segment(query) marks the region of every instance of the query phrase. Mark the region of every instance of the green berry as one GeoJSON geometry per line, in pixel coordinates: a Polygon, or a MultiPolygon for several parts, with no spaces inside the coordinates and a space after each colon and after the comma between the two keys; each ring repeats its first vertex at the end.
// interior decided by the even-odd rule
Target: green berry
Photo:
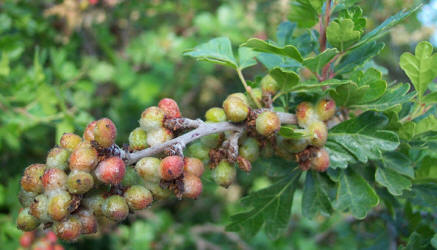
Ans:
{"type": "Polygon", "coordinates": [[[133,167],[127,167],[126,170],[125,174],[121,183],[122,185],[123,186],[128,187],[133,185],[142,184],[144,181],[141,177],[133,167]]]}
{"type": "Polygon", "coordinates": [[[233,96],[229,96],[224,102],[223,104],[224,110],[228,119],[233,122],[239,122],[243,121],[248,117],[249,111],[248,104],[245,103],[241,98],[233,96]]]}
{"type": "Polygon", "coordinates": [[[197,158],[203,161],[205,161],[209,159],[209,154],[210,148],[209,148],[205,145],[199,141],[192,143],[188,148],[189,156],[197,158]]]}
{"type": "Polygon", "coordinates": [[[202,161],[196,158],[190,157],[185,157],[184,160],[184,174],[190,174],[199,177],[201,177],[204,171],[204,165],[202,161]]]}
{"type": "Polygon", "coordinates": [[[17,218],[17,228],[23,231],[32,231],[35,229],[40,225],[40,221],[35,217],[30,214],[30,210],[29,208],[25,208],[20,211],[17,218]]]}
{"type": "Polygon", "coordinates": [[[324,122],[318,121],[313,121],[308,127],[308,133],[310,136],[310,144],[317,147],[323,147],[326,142],[328,134],[328,131],[327,127],[324,122]]]}
{"type": "Polygon", "coordinates": [[[266,75],[261,81],[261,85],[262,91],[268,93],[272,95],[276,94],[276,93],[279,89],[279,85],[270,75],[266,75]]]}
{"type": "MultiPolygon", "coordinates": [[[[256,100],[260,103],[262,102],[262,90],[259,88],[254,88],[251,90],[252,94],[256,100]]],[[[246,95],[249,97],[247,97],[249,104],[250,107],[257,108],[256,104],[255,103],[249,95],[249,94],[246,95]]]]}
{"type": "Polygon", "coordinates": [[[94,147],[87,141],[83,141],[85,142],[80,143],[72,153],[70,156],[69,161],[69,166],[70,170],[78,170],[88,172],[92,171],[94,169],[98,162],[98,153],[94,147]]]}
{"type": "Polygon", "coordinates": [[[322,99],[317,103],[315,107],[315,111],[317,114],[320,120],[325,121],[329,120],[335,113],[336,109],[336,106],[335,101],[328,99],[322,99]]]}
{"type": "Polygon", "coordinates": [[[55,191],[50,195],[48,205],[48,214],[52,219],[56,221],[60,221],[64,219],[68,214],[69,216],[69,209],[72,202],[72,198],[70,194],[68,192],[59,190],[61,191],[55,191]]]}
{"type": "Polygon", "coordinates": [[[48,154],[46,161],[46,164],[47,168],[57,168],[62,170],[66,170],[68,167],[68,160],[70,155],[70,151],[67,149],[59,147],[53,147],[48,154]]]}
{"type": "Polygon", "coordinates": [[[44,194],[42,194],[35,197],[34,201],[30,206],[30,214],[35,217],[41,221],[46,222],[50,220],[50,218],[48,215],[48,197],[44,194]]]}
{"type": "Polygon", "coordinates": [[[213,134],[212,134],[204,136],[200,138],[200,142],[210,148],[217,148],[219,145],[221,141],[221,134],[217,133],[213,134]]]}
{"type": "Polygon", "coordinates": [[[84,234],[92,234],[97,232],[97,220],[91,211],[83,209],[80,210],[75,214],[76,216],[79,220],[81,224],[81,233],[84,234]]]}
{"type": "Polygon", "coordinates": [[[28,207],[33,203],[34,199],[38,194],[32,192],[28,192],[22,189],[21,189],[18,195],[18,197],[20,204],[24,207],[28,207]]]}
{"type": "Polygon", "coordinates": [[[60,145],[61,147],[69,150],[70,151],[72,151],[82,142],[82,138],[79,136],[75,134],[71,133],[64,133],[61,138],[60,141],[60,145]]]}
{"type": "Polygon", "coordinates": [[[102,208],[103,204],[105,200],[102,193],[97,192],[93,192],[91,193],[87,193],[81,204],[86,208],[93,212],[94,215],[99,216],[103,215],[102,208]]]}
{"type": "Polygon", "coordinates": [[[236,93],[231,94],[227,97],[235,97],[239,98],[247,105],[249,105],[249,101],[247,96],[245,94],[238,92],[236,93]]]}
{"type": "Polygon", "coordinates": [[[135,210],[139,210],[147,208],[152,202],[153,198],[152,194],[149,190],[142,186],[138,185],[134,185],[127,189],[125,193],[124,192],[124,197],[130,209],[135,210]]]}
{"type": "Polygon", "coordinates": [[[212,173],[212,177],[217,184],[226,188],[230,185],[231,185],[234,180],[236,176],[236,171],[235,167],[231,166],[231,165],[228,161],[224,160],[223,160],[213,169],[212,173]]]}
{"type": "Polygon", "coordinates": [[[160,171],[160,165],[161,161],[157,158],[151,157],[147,157],[140,159],[136,164],[135,169],[138,174],[144,181],[151,182],[159,182],[160,178],[161,178],[160,171]]]}
{"type": "Polygon", "coordinates": [[[163,123],[165,116],[165,111],[158,107],[153,106],[148,108],[141,114],[141,120],[140,118],[139,123],[142,129],[148,132],[152,130],[154,130],[163,127],[163,123]]]}
{"type": "Polygon", "coordinates": [[[95,176],[96,174],[97,179],[104,183],[109,184],[119,184],[122,180],[125,174],[125,164],[121,158],[117,157],[110,157],[101,162],[100,162],[95,171],[95,176]]]}
{"type": "Polygon", "coordinates": [[[54,231],[59,238],[66,241],[73,241],[77,239],[80,235],[81,234],[82,226],[79,219],[75,216],[70,216],[72,217],[66,218],[67,219],[61,221],[54,224],[54,231]]]}
{"type": "Polygon", "coordinates": [[[62,170],[57,168],[53,168],[51,169],[47,169],[42,177],[42,181],[44,188],[45,192],[50,191],[61,189],[65,189],[65,186],[67,182],[67,177],[66,173],[62,170]]]}
{"type": "Polygon", "coordinates": [[[147,135],[147,144],[151,146],[153,146],[161,144],[173,138],[173,135],[171,131],[165,128],[161,127],[162,128],[159,128],[149,131],[147,135]]]}
{"type": "Polygon", "coordinates": [[[275,112],[268,111],[261,113],[256,119],[256,131],[260,134],[264,136],[269,136],[276,132],[278,130],[279,130],[281,124],[278,116],[275,112]]]}
{"type": "Polygon", "coordinates": [[[43,186],[42,181],[41,179],[45,171],[46,167],[44,164],[33,164],[29,166],[25,169],[25,170],[21,180],[21,186],[25,191],[40,194],[43,190],[43,186]]]}
{"type": "Polygon", "coordinates": [[[259,156],[259,146],[257,140],[253,138],[249,137],[250,138],[245,139],[242,144],[239,148],[239,155],[252,162],[254,162],[259,156]]]}
{"type": "Polygon", "coordinates": [[[226,115],[223,109],[221,108],[215,107],[208,109],[205,115],[206,121],[213,122],[223,122],[227,120],[226,115]]]}
{"type": "Polygon", "coordinates": [[[148,147],[147,140],[147,133],[142,129],[138,127],[139,128],[134,129],[129,135],[129,147],[134,150],[136,151],[144,149],[148,147]]]}
{"type": "Polygon", "coordinates": [[[290,152],[295,153],[302,152],[309,144],[309,140],[306,138],[301,138],[297,139],[290,139],[286,140],[287,148],[290,152]]]}
{"type": "Polygon", "coordinates": [[[320,172],[324,172],[325,171],[329,168],[330,162],[329,155],[327,151],[323,148],[319,148],[321,149],[318,149],[314,156],[311,160],[311,168],[316,171],[320,172]]]}
{"type": "Polygon", "coordinates": [[[180,118],[181,116],[181,114],[177,102],[170,98],[164,98],[158,103],[158,107],[162,109],[164,111],[165,115],[166,118],[171,119],[176,118],[180,118]]]}
{"type": "Polygon", "coordinates": [[[263,146],[261,150],[261,156],[264,158],[268,158],[272,157],[274,153],[274,150],[272,146],[273,145],[267,144],[263,146]]]}
{"type": "Polygon", "coordinates": [[[161,160],[160,167],[161,178],[168,181],[173,180],[179,177],[183,172],[184,166],[184,162],[182,157],[178,156],[168,156],[161,160]]]}
{"type": "Polygon", "coordinates": [[[307,102],[301,102],[296,108],[296,116],[299,126],[305,128],[314,121],[316,120],[317,116],[315,113],[314,108],[312,104],[307,102]]]}
{"type": "Polygon", "coordinates": [[[101,118],[103,119],[98,120],[95,127],[94,128],[94,139],[100,147],[107,148],[114,144],[117,133],[117,130],[115,125],[110,119],[106,118],[101,118]]]}
{"type": "Polygon", "coordinates": [[[82,171],[78,171],[74,170],[76,171],[71,171],[69,175],[68,174],[67,185],[68,191],[72,194],[83,194],[89,191],[94,185],[94,179],[92,175],[90,173],[82,171]]]}
{"type": "Polygon", "coordinates": [[[155,200],[160,200],[165,199],[171,196],[171,191],[167,189],[165,189],[161,187],[159,181],[158,183],[154,182],[145,182],[144,186],[149,190],[151,191],[155,200]]]}
{"type": "Polygon", "coordinates": [[[126,200],[122,197],[118,195],[112,195],[105,200],[102,207],[102,211],[105,216],[112,220],[118,221],[122,221],[123,220],[127,217],[129,213],[129,209],[126,200]]]}
{"type": "Polygon", "coordinates": [[[196,199],[198,198],[202,191],[202,183],[199,177],[194,175],[188,174],[186,175],[184,175],[183,181],[184,185],[184,189],[183,196],[187,198],[196,199]]]}

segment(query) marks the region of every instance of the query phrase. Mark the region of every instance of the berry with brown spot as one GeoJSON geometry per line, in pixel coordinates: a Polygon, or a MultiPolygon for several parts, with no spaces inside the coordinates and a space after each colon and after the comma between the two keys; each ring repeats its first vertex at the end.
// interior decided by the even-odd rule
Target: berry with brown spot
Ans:
{"type": "Polygon", "coordinates": [[[73,133],[64,133],[61,138],[60,141],[60,145],[61,147],[69,150],[72,151],[82,142],[82,138],[79,136],[73,133]]]}
{"type": "Polygon", "coordinates": [[[104,161],[100,162],[95,171],[95,174],[98,180],[102,181],[103,183],[110,184],[119,184],[122,180],[125,174],[125,165],[124,161],[120,158],[116,156],[105,159],[104,161]]]}
{"type": "Polygon", "coordinates": [[[55,191],[50,195],[48,205],[48,211],[47,209],[48,214],[52,219],[56,221],[60,221],[64,219],[68,214],[69,216],[69,210],[70,206],[72,203],[72,199],[71,195],[67,192],[62,190],[59,191],[55,191]]]}
{"type": "Polygon", "coordinates": [[[117,133],[117,130],[115,125],[110,119],[106,118],[102,118],[96,122],[96,126],[94,128],[94,139],[100,147],[107,148],[114,144],[117,133]]]}
{"type": "Polygon", "coordinates": [[[166,118],[171,119],[176,118],[180,118],[181,116],[181,114],[177,102],[170,98],[164,98],[158,103],[158,107],[162,109],[164,111],[165,115],[166,118]]]}
{"type": "Polygon", "coordinates": [[[182,157],[178,156],[168,156],[163,159],[162,160],[160,164],[161,176],[162,179],[169,181],[169,180],[173,180],[177,178],[183,173],[184,167],[184,162],[182,157]]]}
{"type": "Polygon", "coordinates": [[[66,218],[67,219],[61,221],[54,224],[54,230],[57,236],[61,239],[67,241],[73,241],[77,239],[80,235],[81,234],[82,226],[79,219],[75,216],[70,216],[72,217],[66,218]]]}
{"type": "Polygon", "coordinates": [[[44,164],[32,164],[26,168],[24,172],[23,176],[21,180],[21,186],[25,191],[40,194],[43,190],[43,186],[42,181],[41,179],[45,171],[46,167],[44,164]]]}
{"type": "Polygon", "coordinates": [[[72,153],[70,156],[69,161],[69,166],[70,170],[78,170],[88,172],[92,171],[94,169],[98,162],[98,153],[96,149],[92,146],[90,142],[86,141],[85,141],[81,143],[80,143],[72,153]]]}
{"type": "Polygon", "coordinates": [[[103,204],[102,209],[103,214],[108,218],[115,221],[121,221],[123,220],[128,216],[129,210],[126,200],[122,197],[118,195],[113,195],[109,197],[108,197],[103,204]]]}
{"type": "Polygon", "coordinates": [[[45,192],[50,191],[61,189],[66,189],[67,177],[66,173],[62,170],[57,168],[50,168],[52,169],[47,169],[42,177],[42,181],[44,188],[45,192]]]}
{"type": "Polygon", "coordinates": [[[89,191],[94,185],[94,180],[93,176],[89,173],[88,172],[80,171],[74,170],[76,171],[71,171],[69,175],[68,174],[67,185],[68,191],[72,194],[83,194],[89,191]]]}
{"type": "Polygon", "coordinates": [[[153,201],[153,197],[151,192],[149,190],[142,186],[138,185],[133,185],[126,190],[124,194],[124,197],[130,209],[135,210],[139,210],[147,208],[153,201]]]}

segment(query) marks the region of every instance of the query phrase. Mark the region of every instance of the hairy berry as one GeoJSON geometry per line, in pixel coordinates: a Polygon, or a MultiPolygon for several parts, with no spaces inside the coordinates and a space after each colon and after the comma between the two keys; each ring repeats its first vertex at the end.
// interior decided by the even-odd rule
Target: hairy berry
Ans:
{"type": "Polygon", "coordinates": [[[96,150],[88,141],[83,141],[85,142],[80,143],[72,153],[70,156],[69,161],[69,168],[72,170],[78,170],[88,172],[92,171],[94,169],[98,162],[98,154],[96,150]]]}
{"type": "Polygon", "coordinates": [[[224,110],[228,119],[233,122],[239,122],[244,121],[247,117],[249,113],[249,111],[248,104],[244,102],[241,98],[234,96],[229,96],[224,102],[223,104],[224,110]]]}
{"type": "Polygon", "coordinates": [[[324,122],[318,121],[313,121],[308,127],[308,132],[310,136],[310,144],[314,146],[321,147],[325,144],[327,139],[328,133],[327,127],[324,122]]]}
{"type": "Polygon", "coordinates": [[[257,140],[253,138],[249,137],[244,140],[242,144],[239,148],[239,155],[252,162],[256,160],[259,156],[259,146],[257,140]]]}
{"type": "Polygon", "coordinates": [[[322,99],[316,104],[315,109],[316,112],[320,120],[324,121],[328,120],[334,115],[336,110],[336,106],[335,101],[328,99],[322,99]]]}
{"type": "Polygon", "coordinates": [[[80,171],[74,170],[76,171],[71,171],[69,175],[68,174],[67,185],[68,191],[72,194],[83,194],[89,191],[94,185],[94,180],[93,176],[89,173],[88,172],[80,171]]]}
{"type": "Polygon", "coordinates": [[[147,134],[144,130],[139,127],[135,129],[129,134],[129,147],[132,149],[137,151],[140,150],[144,149],[148,147],[147,140],[147,134]]]}
{"type": "Polygon", "coordinates": [[[190,174],[186,174],[188,175],[184,175],[183,180],[184,185],[184,189],[183,196],[189,198],[193,199],[197,199],[200,194],[201,194],[202,190],[202,184],[201,179],[197,176],[190,174]]]}
{"type": "Polygon", "coordinates": [[[89,210],[81,209],[75,214],[79,220],[81,224],[81,233],[84,234],[92,234],[97,232],[97,221],[94,215],[89,210]]]}
{"type": "Polygon", "coordinates": [[[184,160],[184,174],[190,174],[198,177],[202,176],[202,175],[204,171],[204,166],[201,160],[191,157],[185,157],[184,160]]]}
{"type": "Polygon", "coordinates": [[[165,111],[158,107],[153,106],[148,108],[141,114],[141,117],[139,121],[141,128],[148,132],[162,127],[165,115],[165,111]]]}
{"type": "Polygon", "coordinates": [[[311,103],[307,102],[301,102],[296,108],[296,115],[299,126],[305,128],[311,124],[316,118],[316,116],[313,105],[311,103]]]}
{"type": "Polygon", "coordinates": [[[29,166],[28,166],[25,170],[21,180],[21,185],[23,189],[24,190],[28,192],[39,193],[43,191],[42,177],[46,168],[47,167],[43,164],[33,164],[29,166]]]}
{"type": "Polygon", "coordinates": [[[66,218],[67,219],[61,221],[54,224],[54,230],[57,236],[61,239],[67,241],[73,241],[77,239],[80,235],[81,234],[82,226],[79,219],[75,216],[70,216],[72,217],[66,218]]]}
{"type": "Polygon", "coordinates": [[[73,151],[76,147],[78,145],[82,142],[82,138],[79,136],[75,134],[71,133],[64,133],[61,138],[60,141],[60,146],[71,151],[73,151]]]}
{"type": "Polygon", "coordinates": [[[57,168],[62,170],[66,170],[68,166],[68,159],[70,155],[70,153],[67,149],[59,147],[53,147],[49,152],[47,156],[46,162],[46,166],[49,168],[57,168]]]}
{"type": "Polygon", "coordinates": [[[66,173],[62,170],[57,168],[53,168],[51,169],[47,169],[42,177],[42,181],[44,188],[45,191],[51,191],[59,189],[65,189],[65,186],[67,181],[67,177],[66,173]]]}
{"type": "Polygon", "coordinates": [[[95,140],[94,134],[94,130],[96,126],[97,122],[98,121],[94,121],[90,123],[89,123],[85,129],[84,132],[83,137],[86,141],[90,142],[95,140]]]}
{"type": "Polygon", "coordinates": [[[311,160],[311,168],[319,172],[323,172],[327,170],[329,168],[330,162],[329,155],[327,151],[323,148],[320,148],[315,154],[315,155],[311,160]]]}
{"type": "Polygon", "coordinates": [[[23,231],[31,231],[37,228],[40,224],[40,220],[30,214],[30,209],[28,208],[23,208],[19,213],[17,219],[17,228],[23,231]]]}
{"type": "Polygon", "coordinates": [[[224,160],[223,160],[213,169],[212,173],[212,177],[217,184],[226,188],[230,185],[231,185],[234,180],[236,176],[236,171],[235,167],[231,165],[228,161],[224,160]]]}
{"type": "Polygon", "coordinates": [[[125,199],[122,197],[118,195],[112,195],[105,200],[102,207],[102,211],[105,216],[112,220],[118,221],[122,221],[123,220],[128,216],[129,210],[128,206],[125,199]]]}
{"type": "Polygon", "coordinates": [[[153,146],[161,144],[173,138],[173,135],[171,131],[165,128],[161,127],[162,128],[159,128],[149,131],[147,137],[147,144],[151,146],[153,146]]]}
{"type": "Polygon", "coordinates": [[[149,190],[142,186],[138,185],[133,185],[125,191],[124,196],[128,205],[130,209],[135,210],[139,210],[144,209],[150,205],[152,203],[153,199],[152,193],[149,190]]]}
{"type": "Polygon", "coordinates": [[[18,197],[20,204],[24,207],[28,207],[32,204],[34,199],[37,195],[37,194],[32,192],[28,192],[22,189],[21,189],[18,195],[18,197]]]}
{"type": "Polygon", "coordinates": [[[181,114],[177,102],[170,98],[164,98],[158,103],[158,107],[162,109],[164,111],[165,115],[165,117],[170,119],[175,118],[180,118],[181,116],[181,114]]]}
{"type": "Polygon", "coordinates": [[[258,133],[264,136],[268,136],[274,133],[278,130],[279,130],[281,124],[278,116],[275,112],[268,111],[261,113],[256,119],[256,129],[258,133]]]}
{"type": "Polygon", "coordinates": [[[117,133],[117,130],[115,125],[110,119],[106,118],[101,118],[103,119],[98,120],[95,127],[94,128],[94,139],[100,147],[107,148],[114,144],[117,133]]]}
{"type": "Polygon", "coordinates": [[[270,75],[266,75],[261,81],[261,87],[262,91],[268,93],[272,95],[276,94],[276,93],[279,89],[279,85],[270,75]]]}
{"type": "Polygon", "coordinates": [[[214,107],[212,108],[210,108],[205,114],[206,121],[213,122],[223,122],[227,120],[226,115],[223,109],[222,108],[214,107]]]}
{"type": "Polygon", "coordinates": [[[145,157],[141,159],[136,163],[135,169],[138,174],[144,181],[155,182],[159,182],[160,178],[161,178],[160,165],[161,161],[157,158],[151,157],[145,157]]]}
{"type": "Polygon", "coordinates": [[[107,184],[119,184],[122,180],[125,174],[125,165],[122,159],[118,157],[110,157],[101,162],[100,162],[95,171],[95,172],[97,179],[107,184]]]}
{"type": "Polygon", "coordinates": [[[56,221],[60,221],[66,217],[69,213],[69,209],[72,202],[72,198],[70,194],[68,192],[64,191],[55,191],[55,193],[51,194],[49,198],[48,207],[48,211],[47,209],[48,214],[52,219],[56,221]]]}
{"type": "Polygon", "coordinates": [[[41,221],[45,222],[50,220],[49,216],[48,215],[48,197],[44,194],[42,194],[35,197],[34,201],[30,206],[30,214],[37,218],[41,221]]]}
{"type": "Polygon", "coordinates": [[[93,212],[94,215],[99,216],[103,215],[102,208],[103,204],[105,200],[102,193],[97,192],[93,192],[91,193],[87,193],[81,204],[86,208],[93,212]]]}
{"type": "Polygon", "coordinates": [[[184,166],[184,162],[182,157],[178,156],[168,156],[161,160],[160,166],[161,174],[161,178],[165,180],[172,180],[178,178],[183,172],[184,166]]]}
{"type": "Polygon", "coordinates": [[[210,148],[209,148],[205,145],[199,141],[192,143],[188,148],[189,156],[197,158],[203,161],[205,161],[209,159],[209,154],[210,148]]]}

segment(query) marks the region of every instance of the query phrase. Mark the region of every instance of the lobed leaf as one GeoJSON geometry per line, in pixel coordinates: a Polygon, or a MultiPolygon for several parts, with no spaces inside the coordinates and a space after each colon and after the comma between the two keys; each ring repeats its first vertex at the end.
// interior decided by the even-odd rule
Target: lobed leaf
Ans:
{"type": "Polygon", "coordinates": [[[304,59],[303,64],[303,65],[309,69],[313,72],[321,73],[320,72],[320,70],[332,59],[338,54],[338,50],[334,48],[329,48],[324,51],[316,56],[304,59]]]}
{"type": "Polygon", "coordinates": [[[391,169],[380,166],[376,169],[375,178],[375,180],[380,184],[386,187],[389,192],[393,195],[398,196],[402,194],[403,190],[410,189],[411,189],[412,183],[410,179],[398,173],[391,169]]]}
{"type": "Polygon", "coordinates": [[[236,69],[238,66],[235,58],[232,51],[232,47],[229,38],[225,37],[220,37],[211,40],[185,52],[184,55],[193,57],[199,60],[230,66],[236,69]]]}
{"type": "Polygon", "coordinates": [[[346,49],[356,41],[359,39],[361,34],[360,31],[354,29],[354,21],[351,19],[345,19],[341,18],[333,21],[328,25],[326,32],[326,36],[329,43],[340,50],[340,51],[344,51],[346,49]]]}
{"type": "Polygon", "coordinates": [[[310,219],[314,218],[319,212],[324,212],[322,213],[328,214],[332,213],[332,206],[327,194],[325,190],[321,186],[319,178],[319,174],[313,171],[308,171],[307,173],[303,191],[302,202],[302,212],[304,216],[310,219]]]}
{"type": "Polygon", "coordinates": [[[385,46],[383,42],[371,42],[360,47],[353,50],[347,54],[335,68],[334,72],[338,74],[342,74],[354,71],[358,66],[362,65],[372,58],[379,54],[385,46]]]}
{"type": "Polygon", "coordinates": [[[302,57],[298,49],[293,45],[278,46],[272,42],[263,41],[263,40],[256,38],[251,38],[246,42],[241,45],[243,47],[247,47],[251,48],[255,51],[274,54],[291,58],[299,62],[303,61],[302,57]]]}

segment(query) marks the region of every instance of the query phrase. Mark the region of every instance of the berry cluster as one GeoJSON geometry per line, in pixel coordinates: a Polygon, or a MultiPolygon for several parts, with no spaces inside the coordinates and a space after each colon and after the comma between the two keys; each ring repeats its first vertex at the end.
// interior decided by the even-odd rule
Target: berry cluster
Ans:
{"type": "Polygon", "coordinates": [[[31,231],[29,232],[24,232],[22,236],[20,238],[20,243],[21,249],[44,250],[64,250],[63,246],[57,243],[57,237],[52,231],[48,231],[45,233],[37,231],[31,231]]]}

